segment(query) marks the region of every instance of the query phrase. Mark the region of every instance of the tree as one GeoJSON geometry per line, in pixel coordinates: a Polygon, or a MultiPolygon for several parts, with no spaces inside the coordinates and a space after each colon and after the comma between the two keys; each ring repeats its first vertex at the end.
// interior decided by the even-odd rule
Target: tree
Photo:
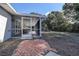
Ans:
{"type": "Polygon", "coordinates": [[[46,29],[46,28],[50,31],[66,31],[67,27],[68,26],[69,26],[67,21],[64,17],[63,13],[62,12],[54,11],[49,14],[48,15],[47,20],[44,20],[43,23],[43,28],[46,29]]]}
{"type": "Polygon", "coordinates": [[[79,3],[65,3],[64,7],[63,5],[64,14],[66,18],[67,19],[72,22],[74,22],[72,27],[72,31],[75,32],[79,32],[79,3]]]}
{"type": "Polygon", "coordinates": [[[64,7],[63,5],[64,14],[67,19],[71,21],[79,21],[79,3],[65,3],[64,7]]]}
{"type": "Polygon", "coordinates": [[[63,7],[65,18],[69,21],[74,21],[75,18],[74,17],[76,14],[75,9],[73,3],[65,3],[63,7]]]}
{"type": "Polygon", "coordinates": [[[43,21],[43,25],[44,27],[42,28],[49,30],[50,31],[54,31],[52,30],[57,31],[61,31],[74,32],[79,32],[79,4],[77,3],[65,3],[63,7],[63,12],[53,11],[52,12],[48,14],[47,18],[48,19],[43,21]]]}

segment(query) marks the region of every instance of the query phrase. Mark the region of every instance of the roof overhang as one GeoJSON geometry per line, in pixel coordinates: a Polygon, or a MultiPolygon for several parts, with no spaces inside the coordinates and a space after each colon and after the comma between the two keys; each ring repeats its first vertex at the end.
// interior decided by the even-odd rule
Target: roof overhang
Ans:
{"type": "Polygon", "coordinates": [[[14,15],[24,16],[35,17],[40,17],[45,18],[47,16],[43,15],[39,15],[29,14],[25,14],[17,13],[14,15]]]}
{"type": "Polygon", "coordinates": [[[9,13],[13,15],[17,13],[16,12],[14,8],[8,3],[0,3],[0,6],[4,9],[9,13]]]}
{"type": "Polygon", "coordinates": [[[9,13],[12,15],[17,15],[22,16],[26,16],[39,17],[44,17],[45,19],[45,15],[40,15],[28,14],[23,14],[16,12],[16,10],[8,3],[0,3],[0,6],[4,9],[9,13]]]}

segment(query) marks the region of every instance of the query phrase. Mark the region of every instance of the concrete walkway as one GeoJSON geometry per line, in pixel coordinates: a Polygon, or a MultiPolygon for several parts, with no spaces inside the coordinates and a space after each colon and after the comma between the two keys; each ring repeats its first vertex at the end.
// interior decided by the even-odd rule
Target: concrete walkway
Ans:
{"type": "Polygon", "coordinates": [[[51,51],[49,52],[44,56],[61,56],[51,51]]]}

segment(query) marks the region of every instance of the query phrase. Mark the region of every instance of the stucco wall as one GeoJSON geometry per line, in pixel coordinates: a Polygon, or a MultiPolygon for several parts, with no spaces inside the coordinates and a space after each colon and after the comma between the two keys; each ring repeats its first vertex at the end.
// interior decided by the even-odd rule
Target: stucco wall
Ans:
{"type": "Polygon", "coordinates": [[[0,41],[3,41],[9,39],[11,36],[11,15],[2,8],[0,6],[0,41]]]}

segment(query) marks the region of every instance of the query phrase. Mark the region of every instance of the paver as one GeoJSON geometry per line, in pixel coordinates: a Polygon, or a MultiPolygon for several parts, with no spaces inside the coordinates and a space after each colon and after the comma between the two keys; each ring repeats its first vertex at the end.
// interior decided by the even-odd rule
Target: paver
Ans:
{"type": "Polygon", "coordinates": [[[53,50],[55,49],[51,49],[48,43],[44,40],[37,39],[35,40],[26,40],[22,41],[14,52],[13,55],[18,56],[38,56],[45,55],[48,51],[53,50]]]}

